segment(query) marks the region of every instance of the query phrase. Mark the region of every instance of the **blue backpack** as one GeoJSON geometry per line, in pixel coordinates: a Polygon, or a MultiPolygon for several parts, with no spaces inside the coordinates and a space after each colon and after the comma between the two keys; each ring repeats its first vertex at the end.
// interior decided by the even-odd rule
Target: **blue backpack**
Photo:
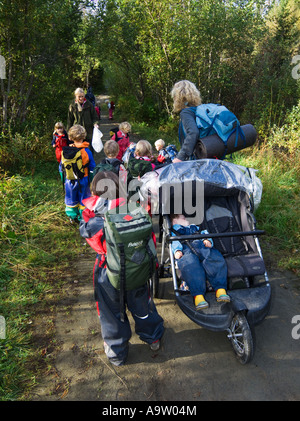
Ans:
{"type": "Polygon", "coordinates": [[[237,146],[238,138],[239,134],[245,142],[245,137],[243,132],[240,126],[240,123],[236,116],[224,106],[219,104],[213,104],[203,104],[196,107],[195,116],[196,114],[196,124],[199,129],[199,133],[200,139],[213,134],[216,134],[222,139],[226,146],[229,137],[234,133],[236,133],[236,138],[235,147],[237,146]]]}
{"type": "Polygon", "coordinates": [[[177,156],[178,152],[176,146],[172,144],[168,145],[165,148],[166,151],[170,160],[173,161],[173,159],[177,156]]]}
{"type": "Polygon", "coordinates": [[[195,111],[196,123],[199,130],[199,135],[200,139],[206,137],[210,135],[217,134],[221,138],[225,145],[225,150],[224,157],[226,154],[227,146],[227,142],[230,136],[234,133],[236,133],[235,147],[237,147],[239,134],[241,138],[245,143],[245,136],[241,128],[240,123],[236,116],[224,106],[219,104],[214,104],[210,103],[208,104],[202,104],[196,107],[190,107],[195,111]]]}
{"type": "Polygon", "coordinates": [[[178,153],[177,149],[175,145],[171,144],[172,145],[168,145],[159,151],[159,154],[157,160],[161,163],[171,163],[178,153]]]}

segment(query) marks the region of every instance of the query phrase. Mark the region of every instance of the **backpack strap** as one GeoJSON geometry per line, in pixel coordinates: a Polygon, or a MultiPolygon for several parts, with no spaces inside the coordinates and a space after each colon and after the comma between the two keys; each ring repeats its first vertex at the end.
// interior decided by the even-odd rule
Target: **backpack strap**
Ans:
{"type": "Polygon", "coordinates": [[[238,144],[239,134],[244,143],[245,148],[246,146],[246,139],[243,131],[240,126],[240,124],[238,124],[237,127],[232,130],[229,134],[226,140],[224,141],[223,142],[225,146],[224,153],[222,157],[221,156],[222,161],[225,157],[227,153],[227,143],[230,136],[235,132],[236,132],[236,136],[235,143],[234,147],[236,148],[238,144]]]}
{"type": "MultiPolygon", "coordinates": [[[[149,256],[149,280],[153,275],[153,270],[152,270],[154,263],[154,256],[150,249],[149,242],[152,238],[152,236],[150,236],[148,241],[145,247],[146,249],[146,251],[149,256]]],[[[150,288],[149,287],[150,299],[150,303],[152,311],[154,311],[153,291],[151,288],[150,288]]]]}
{"type": "Polygon", "coordinates": [[[120,318],[121,322],[125,322],[125,297],[126,281],[125,260],[125,255],[124,244],[120,243],[118,245],[120,252],[120,264],[121,268],[120,277],[120,318]]]}
{"type": "MultiPolygon", "coordinates": [[[[194,248],[190,243],[190,242],[192,239],[192,238],[190,239],[180,240],[189,247],[192,252],[193,253],[197,256],[199,257],[198,253],[197,252],[194,248]]],[[[170,229],[171,233],[172,231],[176,236],[180,236],[184,234],[181,234],[172,227],[170,229]]]]}
{"type": "Polygon", "coordinates": [[[105,267],[106,263],[106,256],[103,261],[102,259],[102,255],[98,254],[97,254],[93,272],[93,279],[94,293],[94,297],[95,301],[99,301],[99,299],[97,287],[98,280],[100,269],[102,269],[105,267]]]}

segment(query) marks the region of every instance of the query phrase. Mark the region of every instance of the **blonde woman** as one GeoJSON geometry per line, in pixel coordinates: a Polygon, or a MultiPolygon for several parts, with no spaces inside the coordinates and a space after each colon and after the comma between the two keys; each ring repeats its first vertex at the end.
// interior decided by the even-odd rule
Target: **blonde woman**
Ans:
{"type": "Polygon", "coordinates": [[[195,114],[191,107],[196,107],[202,103],[200,92],[196,87],[195,84],[187,80],[182,80],[175,84],[172,89],[171,94],[173,101],[173,111],[180,114],[180,128],[179,132],[180,136],[181,149],[176,157],[173,161],[173,163],[189,160],[192,156],[199,136],[199,130],[197,127],[195,119],[195,114]]]}
{"type": "Polygon", "coordinates": [[[94,126],[98,128],[98,121],[99,119],[96,111],[93,105],[90,101],[86,99],[84,90],[80,88],[77,88],[74,93],[74,101],[70,104],[68,112],[68,129],[75,125],[81,125],[86,129],[87,135],[85,140],[89,142],[91,151],[94,153],[91,144],[93,134],[93,130],[94,126]]]}

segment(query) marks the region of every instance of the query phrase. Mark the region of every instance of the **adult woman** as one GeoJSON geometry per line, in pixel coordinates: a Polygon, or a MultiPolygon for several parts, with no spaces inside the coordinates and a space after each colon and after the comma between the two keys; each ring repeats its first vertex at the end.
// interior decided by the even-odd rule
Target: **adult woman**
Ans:
{"type": "Polygon", "coordinates": [[[172,89],[171,94],[173,101],[173,111],[180,114],[180,120],[181,120],[179,133],[181,141],[181,148],[177,156],[173,161],[173,163],[184,161],[190,159],[192,155],[198,139],[199,137],[199,130],[197,127],[195,119],[195,113],[191,107],[196,107],[202,103],[200,92],[193,83],[187,80],[182,80],[175,84],[172,89]]]}
{"type": "Polygon", "coordinates": [[[85,98],[85,94],[82,88],[77,88],[74,93],[75,97],[74,101],[70,104],[68,112],[68,130],[74,125],[78,124],[82,126],[86,129],[87,135],[86,139],[90,144],[90,149],[94,152],[91,146],[93,131],[94,126],[98,127],[98,116],[95,109],[93,105],[90,101],[85,98]]]}

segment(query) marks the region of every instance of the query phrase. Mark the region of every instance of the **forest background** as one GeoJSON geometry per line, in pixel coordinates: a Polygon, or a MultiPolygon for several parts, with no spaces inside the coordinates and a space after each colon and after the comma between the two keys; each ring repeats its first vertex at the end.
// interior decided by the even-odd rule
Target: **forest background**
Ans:
{"type": "Polygon", "coordinates": [[[300,118],[300,0],[115,0],[98,1],[62,0],[0,0],[0,241],[1,260],[0,265],[0,315],[8,320],[10,337],[0,341],[0,400],[21,398],[28,388],[28,378],[33,385],[35,376],[27,372],[26,363],[33,355],[28,330],[37,303],[41,303],[45,294],[54,293],[58,286],[52,279],[62,279],[69,260],[78,253],[73,241],[74,234],[65,222],[62,188],[59,188],[57,166],[51,145],[52,133],[56,121],[66,122],[67,110],[75,88],[92,86],[95,94],[109,94],[117,105],[116,115],[119,121],[126,120],[132,123],[133,131],[152,142],[161,137],[169,143],[177,143],[178,116],[172,112],[171,89],[176,80],[187,79],[193,81],[200,90],[204,103],[215,102],[224,104],[237,115],[242,124],[252,123],[258,131],[258,140],[255,147],[233,156],[234,162],[258,169],[264,187],[263,200],[256,214],[259,227],[266,230],[267,235],[263,242],[264,252],[281,267],[299,273],[299,166],[300,118]]]}

